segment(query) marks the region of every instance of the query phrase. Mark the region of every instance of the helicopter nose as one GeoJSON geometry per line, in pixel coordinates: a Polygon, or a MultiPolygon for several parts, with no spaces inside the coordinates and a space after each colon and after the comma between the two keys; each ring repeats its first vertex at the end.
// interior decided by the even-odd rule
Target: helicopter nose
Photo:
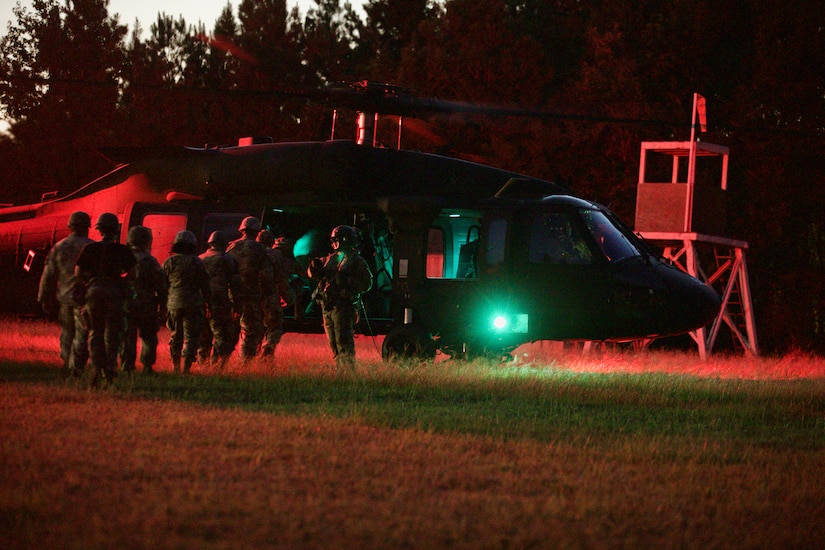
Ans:
{"type": "Polygon", "coordinates": [[[717,292],[710,286],[697,281],[696,288],[689,294],[688,301],[690,305],[690,315],[694,320],[694,330],[711,324],[716,319],[721,307],[721,299],[717,292]]]}
{"type": "Polygon", "coordinates": [[[667,266],[667,271],[661,274],[671,292],[673,308],[679,313],[673,317],[679,323],[674,332],[681,333],[693,331],[711,324],[717,316],[721,307],[721,299],[717,292],[710,286],[674,267],[667,266]]]}

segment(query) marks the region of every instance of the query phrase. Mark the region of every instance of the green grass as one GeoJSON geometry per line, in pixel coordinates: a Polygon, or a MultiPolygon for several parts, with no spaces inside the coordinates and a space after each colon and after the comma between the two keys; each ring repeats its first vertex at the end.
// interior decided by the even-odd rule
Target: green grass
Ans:
{"type": "Polygon", "coordinates": [[[334,373],[322,340],[285,337],[277,364],[231,365],[224,375],[204,369],[191,376],[172,375],[164,364],[158,377],[122,377],[105,390],[59,378],[52,326],[8,324],[0,334],[0,412],[0,545],[4,548],[239,548],[275,547],[306,548],[820,548],[825,539],[825,373],[822,359],[799,354],[778,358],[715,357],[705,363],[689,353],[607,351],[590,357],[557,350],[541,358],[531,350],[514,364],[501,365],[482,361],[386,364],[372,356],[362,340],[356,373],[334,373]]]}
{"type": "Polygon", "coordinates": [[[325,416],[356,420],[375,427],[414,428],[440,433],[478,435],[507,439],[529,438],[541,442],[590,440],[608,445],[627,435],[669,438],[710,437],[780,448],[823,449],[825,439],[810,436],[825,433],[825,379],[786,381],[712,380],[661,374],[635,375],[616,375],[573,373],[557,370],[546,373],[517,373],[508,378],[500,372],[508,367],[485,365],[459,368],[457,376],[448,362],[408,372],[387,366],[378,371],[365,371],[354,376],[322,377],[291,375],[271,377],[220,377],[216,376],[139,378],[119,388],[126,396],[192,402],[206,405],[301,416],[325,416]]]}

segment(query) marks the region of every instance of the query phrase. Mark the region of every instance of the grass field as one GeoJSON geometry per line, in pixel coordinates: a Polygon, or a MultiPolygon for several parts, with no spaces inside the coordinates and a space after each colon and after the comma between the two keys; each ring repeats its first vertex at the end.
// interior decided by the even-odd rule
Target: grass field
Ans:
{"type": "Polygon", "coordinates": [[[357,372],[335,374],[322,337],[286,335],[276,362],[243,367],[233,362],[223,374],[201,368],[189,377],[172,375],[165,346],[161,346],[160,376],[119,378],[113,386],[96,390],[58,378],[57,327],[43,322],[0,322],[0,548],[823,548],[825,538],[825,359],[798,354],[773,358],[712,357],[703,363],[692,353],[608,351],[584,356],[550,344],[521,347],[515,363],[453,362],[383,364],[378,355],[380,341],[359,337],[357,372]]]}

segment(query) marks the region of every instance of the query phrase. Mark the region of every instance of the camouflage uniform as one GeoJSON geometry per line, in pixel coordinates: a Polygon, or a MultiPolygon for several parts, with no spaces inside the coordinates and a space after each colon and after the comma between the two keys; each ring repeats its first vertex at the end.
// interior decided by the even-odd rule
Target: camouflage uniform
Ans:
{"type": "Polygon", "coordinates": [[[137,357],[137,340],[140,335],[141,345],[140,360],[144,373],[152,373],[157,357],[158,335],[160,320],[166,316],[168,285],[166,277],[157,259],[149,253],[152,241],[151,229],[143,226],[134,226],[129,230],[128,243],[136,259],[133,299],[127,305],[127,326],[121,353],[121,368],[128,372],[134,371],[137,357]]]}
{"type": "Polygon", "coordinates": [[[72,233],[54,245],[47,257],[39,288],[38,301],[49,317],[57,313],[60,329],[60,354],[65,372],[77,375],[82,371],[88,359],[88,331],[84,326],[81,316],[81,309],[73,302],[71,292],[75,277],[75,263],[84,246],[94,241],[87,236],[90,225],[90,217],[84,212],[75,212],[70,215],[68,226],[72,233]]]}
{"type": "Polygon", "coordinates": [[[242,287],[238,267],[234,258],[225,252],[227,242],[223,232],[215,231],[209,237],[210,249],[199,256],[209,276],[212,294],[208,323],[203,332],[198,355],[203,360],[209,359],[211,350],[211,360],[217,367],[223,367],[236,345],[237,337],[233,315],[235,310],[233,299],[239,294],[242,287]]]}
{"type": "Polygon", "coordinates": [[[274,355],[275,349],[283,336],[283,325],[284,315],[282,305],[286,303],[289,298],[290,289],[287,275],[285,259],[280,252],[272,248],[275,241],[273,234],[267,230],[263,230],[258,234],[257,241],[263,245],[269,261],[272,267],[273,278],[269,295],[263,297],[262,302],[263,322],[266,329],[262,347],[262,355],[269,356],[274,355]]]}
{"type": "Polygon", "coordinates": [[[255,240],[261,224],[256,218],[248,217],[243,220],[239,229],[245,236],[229,244],[227,251],[237,262],[243,287],[235,302],[235,306],[240,312],[240,337],[241,341],[240,354],[242,360],[246,361],[256,356],[264,337],[265,327],[263,323],[262,298],[270,294],[273,279],[272,268],[263,246],[255,240]]]}
{"type": "Polygon", "coordinates": [[[358,317],[358,305],[361,294],[366,292],[372,287],[372,275],[366,262],[357,252],[356,234],[354,229],[348,226],[338,226],[333,230],[331,238],[334,251],[323,259],[315,259],[309,264],[308,275],[319,282],[313,296],[321,304],[325,331],[337,365],[352,368],[355,362],[354,332],[358,317]]]}
{"type": "Polygon", "coordinates": [[[165,260],[162,268],[169,282],[169,289],[167,305],[168,317],[168,326],[171,331],[170,340],[170,353],[175,373],[179,372],[183,358],[183,373],[189,373],[192,363],[196,362],[199,343],[206,320],[205,309],[210,302],[212,296],[209,275],[199,257],[195,255],[196,247],[196,237],[192,232],[184,230],[176,235],[172,249],[173,254],[165,260]]]}
{"type": "Polygon", "coordinates": [[[116,242],[119,224],[117,217],[110,213],[104,213],[99,217],[96,226],[103,236],[103,241],[89,243],[82,251],[77,261],[76,274],[89,285],[86,293],[85,318],[89,328],[89,349],[94,376],[93,383],[97,384],[101,375],[110,382],[116,375],[118,357],[126,324],[126,303],[132,293],[130,281],[133,276],[136,260],[128,246],[116,242]]]}

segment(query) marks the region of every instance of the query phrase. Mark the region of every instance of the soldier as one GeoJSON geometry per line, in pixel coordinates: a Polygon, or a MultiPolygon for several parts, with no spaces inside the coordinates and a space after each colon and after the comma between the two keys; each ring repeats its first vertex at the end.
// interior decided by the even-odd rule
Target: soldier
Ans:
{"type": "Polygon", "coordinates": [[[282,303],[286,303],[289,299],[289,288],[285,260],[279,251],[272,249],[276,239],[270,230],[261,230],[256,240],[264,246],[267,257],[272,266],[273,278],[269,295],[263,297],[262,304],[263,322],[266,329],[261,352],[262,356],[273,356],[276,348],[282,337],[284,316],[282,307],[282,303]]]}
{"type": "Polygon", "coordinates": [[[209,309],[208,322],[203,331],[198,355],[204,362],[210,358],[210,349],[212,363],[220,369],[224,367],[237,342],[237,338],[233,316],[236,307],[233,302],[240,293],[242,287],[238,267],[234,258],[226,253],[228,240],[224,231],[213,231],[208,240],[209,249],[199,256],[210,278],[212,297],[209,309]]]}
{"type": "Polygon", "coordinates": [[[302,321],[304,309],[310,300],[310,292],[305,289],[303,277],[306,270],[301,268],[293,253],[291,241],[282,235],[274,239],[273,248],[280,256],[285,266],[289,287],[289,294],[288,298],[282,301],[282,307],[291,306],[294,310],[294,316],[296,321],[302,321]]]}
{"type": "Polygon", "coordinates": [[[87,287],[84,316],[89,328],[89,349],[94,373],[92,383],[96,386],[102,374],[104,380],[111,382],[116,375],[118,355],[120,350],[126,322],[126,304],[132,293],[131,281],[134,277],[135,257],[129,247],[118,243],[119,222],[117,216],[111,213],[104,213],[99,216],[95,226],[102,236],[102,241],[86,244],[77,260],[76,275],[87,287]]]}
{"type": "Polygon", "coordinates": [[[197,241],[195,234],[187,230],[182,230],[176,234],[172,247],[172,255],[166,259],[162,267],[169,283],[169,291],[167,304],[168,326],[171,331],[170,342],[170,354],[175,374],[180,372],[182,358],[184,375],[189,373],[192,364],[196,362],[199,343],[206,322],[205,309],[210,304],[212,295],[209,276],[200,258],[196,255],[197,241]]]}
{"type": "Polygon", "coordinates": [[[121,367],[126,372],[134,372],[137,355],[137,340],[139,335],[141,342],[140,360],[145,374],[152,374],[157,354],[159,324],[165,320],[167,304],[168,284],[166,277],[157,259],[150,254],[153,237],[150,228],[139,225],[130,228],[126,242],[134,254],[136,261],[134,288],[134,298],[127,305],[127,327],[121,354],[121,367]]]}
{"type": "Polygon", "coordinates": [[[69,235],[54,245],[47,257],[38,292],[38,301],[47,315],[53,318],[56,313],[60,327],[60,355],[63,362],[64,373],[76,375],[81,373],[88,359],[88,348],[87,344],[88,332],[82,322],[80,308],[74,303],[71,292],[75,279],[75,263],[82,249],[94,240],[87,237],[91,223],[90,217],[86,212],[78,211],[71,214],[68,221],[69,235]],[[76,335],[78,346],[74,346],[76,335]]]}
{"type": "Polygon", "coordinates": [[[342,224],[333,229],[330,239],[333,251],[324,258],[313,259],[308,268],[308,277],[318,281],[313,297],[321,304],[325,332],[338,367],[354,368],[355,358],[354,331],[358,316],[357,306],[360,300],[360,295],[368,291],[372,285],[372,275],[366,262],[358,253],[357,234],[354,228],[342,224]]]}
{"type": "Polygon", "coordinates": [[[240,322],[240,358],[245,362],[255,357],[258,352],[265,334],[265,327],[263,323],[262,302],[264,296],[270,296],[273,278],[272,268],[263,246],[255,240],[261,228],[258,218],[248,216],[243,219],[239,227],[243,236],[229,244],[227,251],[237,262],[243,287],[240,294],[236,299],[236,307],[241,311],[240,322]]]}

